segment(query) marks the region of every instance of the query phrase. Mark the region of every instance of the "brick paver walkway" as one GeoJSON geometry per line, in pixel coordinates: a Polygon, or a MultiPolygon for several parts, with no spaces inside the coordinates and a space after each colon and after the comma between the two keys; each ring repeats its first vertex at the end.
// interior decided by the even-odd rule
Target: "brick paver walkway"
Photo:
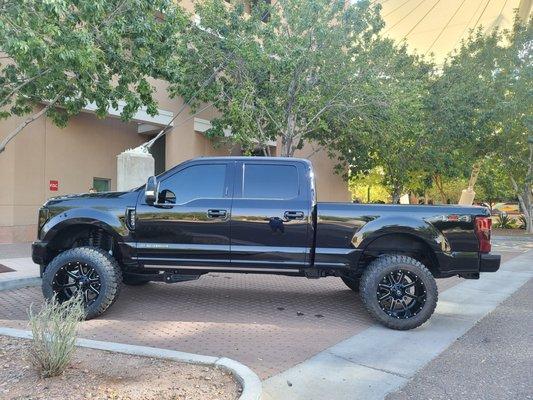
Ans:
{"type": "MultiPolygon", "coordinates": [[[[339,278],[328,278],[313,280],[292,277],[217,273],[204,276],[197,281],[174,284],[154,283],[139,287],[125,287],[116,303],[102,316],[94,320],[84,322],[80,331],[82,337],[185,351],[199,354],[230,357],[250,366],[263,380],[305,360],[323,350],[360,332],[374,323],[366,313],[357,294],[348,289],[339,278]]],[[[42,295],[38,287],[27,288],[0,292],[0,326],[27,329],[27,310],[30,304],[42,303],[42,295]]],[[[458,277],[438,281],[441,292],[459,282],[458,277]]],[[[505,253],[505,260],[520,253],[505,253]]]]}

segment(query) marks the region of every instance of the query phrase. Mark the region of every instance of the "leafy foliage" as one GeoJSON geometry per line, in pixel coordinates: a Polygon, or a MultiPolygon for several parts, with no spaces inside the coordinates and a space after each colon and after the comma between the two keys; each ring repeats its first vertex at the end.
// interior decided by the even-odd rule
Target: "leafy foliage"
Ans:
{"type": "Polygon", "coordinates": [[[206,0],[195,3],[195,11],[199,21],[187,30],[185,44],[182,48],[182,57],[188,61],[181,74],[172,83],[173,93],[182,96],[196,107],[203,102],[213,102],[222,114],[212,121],[213,127],[207,135],[222,137],[225,129],[231,128],[233,141],[245,148],[258,147],[268,152],[268,142],[280,139],[282,147],[281,155],[290,156],[308,140],[327,134],[342,135],[347,130],[345,121],[369,101],[360,90],[363,79],[359,76],[366,67],[368,50],[384,23],[379,16],[379,5],[371,6],[368,0],[359,1],[347,6],[345,1],[316,0],[310,1],[291,0],[272,2],[254,2],[250,15],[243,1],[230,5],[223,0],[206,0]],[[199,93],[198,88],[206,88],[199,93]]]}
{"type": "Polygon", "coordinates": [[[349,187],[353,200],[365,203],[370,203],[381,202],[386,203],[390,202],[390,196],[388,191],[383,184],[384,174],[382,169],[378,167],[374,169],[367,174],[362,174],[355,176],[350,176],[349,182],[349,187]]]}
{"type": "Polygon", "coordinates": [[[498,228],[505,229],[513,229],[515,226],[514,221],[509,215],[505,214],[500,214],[498,217],[498,222],[494,225],[498,228]]]}
{"type": "MultiPolygon", "coordinates": [[[[179,32],[187,20],[185,14],[170,0],[0,0],[0,52],[4,58],[0,67],[0,118],[29,115],[38,107],[44,105],[44,112],[33,115],[37,117],[45,113],[59,126],[65,126],[70,116],[78,114],[89,102],[96,105],[96,115],[105,117],[110,106],[118,109],[119,101],[123,101],[122,119],[129,120],[141,106],[146,107],[149,114],[156,115],[157,108],[149,78],[174,79],[179,72],[179,60],[174,49],[180,39],[179,32]]],[[[30,118],[19,126],[20,130],[34,119],[30,118]]],[[[0,145],[0,153],[3,149],[5,142],[0,145]]]]}
{"type": "Polygon", "coordinates": [[[393,202],[397,202],[403,190],[408,186],[428,182],[424,169],[432,155],[426,151],[430,147],[426,135],[424,107],[424,99],[427,93],[432,66],[415,55],[408,54],[406,46],[398,46],[388,39],[374,43],[372,51],[372,62],[366,70],[365,90],[377,100],[369,103],[364,116],[354,115],[349,122],[350,129],[344,137],[330,137],[329,144],[337,153],[343,167],[348,167],[353,175],[364,173],[370,168],[379,167],[384,171],[384,184],[389,188],[393,202]],[[366,154],[367,158],[360,155],[366,154]]]}
{"type": "MultiPolygon", "coordinates": [[[[531,135],[533,108],[532,96],[533,92],[533,41],[532,20],[523,23],[516,19],[513,31],[501,31],[495,30],[488,36],[481,35],[481,29],[471,34],[458,51],[447,60],[441,75],[433,85],[429,99],[430,109],[432,114],[430,128],[434,135],[436,148],[443,152],[457,151],[458,157],[454,157],[454,164],[465,166],[488,159],[501,168],[519,201],[528,221],[529,231],[533,230],[531,221],[532,215],[533,195],[531,189],[533,181],[533,136],[531,135]]],[[[488,191],[495,191],[494,187],[488,191]]]]}

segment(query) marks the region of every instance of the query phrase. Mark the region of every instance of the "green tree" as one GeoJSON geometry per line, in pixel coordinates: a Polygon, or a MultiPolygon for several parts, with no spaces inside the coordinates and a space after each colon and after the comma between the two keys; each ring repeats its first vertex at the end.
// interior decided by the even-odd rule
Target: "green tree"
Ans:
{"type": "Polygon", "coordinates": [[[376,168],[366,174],[362,174],[357,176],[351,176],[349,179],[349,189],[352,195],[352,199],[364,203],[370,203],[381,202],[386,203],[390,202],[390,196],[388,190],[382,183],[384,174],[382,168],[376,168]]]}
{"type": "Polygon", "coordinates": [[[501,49],[500,68],[495,78],[504,88],[501,99],[495,111],[498,127],[495,133],[491,137],[495,155],[501,163],[508,176],[525,218],[527,231],[533,234],[533,132],[533,19],[529,20],[527,24],[522,23],[517,18],[513,31],[505,33],[505,40],[509,45],[501,49]]]}
{"type": "Polygon", "coordinates": [[[533,91],[533,74],[532,51],[533,46],[532,19],[525,24],[516,18],[513,31],[501,31],[495,30],[487,36],[482,35],[481,30],[472,33],[457,52],[448,59],[440,76],[432,87],[429,104],[432,111],[430,129],[433,134],[437,150],[442,152],[453,151],[459,155],[458,162],[464,165],[478,163],[488,158],[501,165],[518,199],[525,216],[529,232],[533,232],[532,215],[533,196],[531,191],[533,179],[533,138],[531,133],[533,104],[531,100],[533,91]]]}
{"type": "Polygon", "coordinates": [[[494,203],[499,202],[512,201],[516,201],[516,194],[513,188],[507,173],[501,163],[498,159],[487,159],[482,163],[480,172],[475,188],[477,200],[488,204],[491,210],[494,203]]]}
{"type": "Polygon", "coordinates": [[[350,130],[344,135],[331,135],[323,140],[338,154],[341,168],[348,167],[353,175],[358,175],[378,166],[384,171],[383,183],[389,190],[393,203],[397,203],[403,192],[427,180],[424,170],[428,162],[430,142],[427,138],[424,100],[427,93],[432,66],[416,55],[408,54],[406,46],[399,46],[386,39],[375,42],[368,57],[366,70],[360,76],[364,83],[360,90],[365,93],[367,98],[373,99],[364,110],[364,115],[353,115],[349,121],[350,130]]]}
{"type": "Polygon", "coordinates": [[[0,0],[0,119],[15,116],[27,116],[16,129],[6,134],[0,144],[0,154],[5,148],[6,144],[35,119],[47,114],[58,126],[65,126],[70,117],[77,114],[89,103],[97,104],[96,115],[104,117],[110,107],[118,108],[119,101],[126,102],[121,114],[124,120],[129,120],[140,107],[145,106],[149,114],[156,115],[157,108],[149,78],[174,79],[179,72],[180,61],[175,50],[180,39],[180,32],[188,20],[183,11],[169,0],[0,0]]]}
{"type": "Polygon", "coordinates": [[[350,115],[360,112],[368,101],[358,90],[360,83],[358,73],[365,68],[365,56],[383,23],[379,15],[379,5],[371,6],[368,0],[359,1],[349,5],[343,0],[289,0],[273,2],[253,2],[249,11],[243,1],[230,5],[225,0],[205,0],[194,4],[198,22],[188,28],[181,55],[187,59],[187,64],[172,83],[173,93],[181,95],[195,108],[206,102],[215,104],[221,115],[211,121],[213,126],[207,133],[211,137],[223,137],[226,129],[232,128],[231,140],[248,149],[258,146],[268,153],[267,142],[281,140],[281,156],[292,156],[305,142],[333,130],[332,120],[337,121],[335,134],[342,134],[350,115]]]}

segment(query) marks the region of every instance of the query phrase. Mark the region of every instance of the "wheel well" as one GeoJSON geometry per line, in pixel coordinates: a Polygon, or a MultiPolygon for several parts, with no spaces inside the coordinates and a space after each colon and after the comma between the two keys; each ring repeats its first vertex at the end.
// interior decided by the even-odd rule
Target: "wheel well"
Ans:
{"type": "Polygon", "coordinates": [[[86,246],[99,248],[109,252],[119,261],[121,257],[119,247],[115,238],[109,233],[102,228],[93,225],[85,224],[78,224],[69,226],[63,229],[47,244],[50,252],[50,260],[63,251],[72,248],[86,246]]]}
{"type": "Polygon", "coordinates": [[[383,254],[398,254],[411,257],[419,261],[427,267],[436,278],[440,275],[440,271],[438,261],[433,250],[425,241],[413,235],[405,234],[387,234],[377,238],[368,245],[364,250],[360,260],[366,266],[369,262],[383,254]]]}

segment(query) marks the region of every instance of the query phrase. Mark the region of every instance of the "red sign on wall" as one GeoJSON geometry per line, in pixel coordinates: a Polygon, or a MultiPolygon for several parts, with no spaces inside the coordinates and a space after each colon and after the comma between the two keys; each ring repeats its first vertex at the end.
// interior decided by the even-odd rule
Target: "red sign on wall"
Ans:
{"type": "Polygon", "coordinates": [[[58,180],[50,180],[49,183],[49,190],[52,191],[58,191],[59,185],[59,184],[58,180]]]}

